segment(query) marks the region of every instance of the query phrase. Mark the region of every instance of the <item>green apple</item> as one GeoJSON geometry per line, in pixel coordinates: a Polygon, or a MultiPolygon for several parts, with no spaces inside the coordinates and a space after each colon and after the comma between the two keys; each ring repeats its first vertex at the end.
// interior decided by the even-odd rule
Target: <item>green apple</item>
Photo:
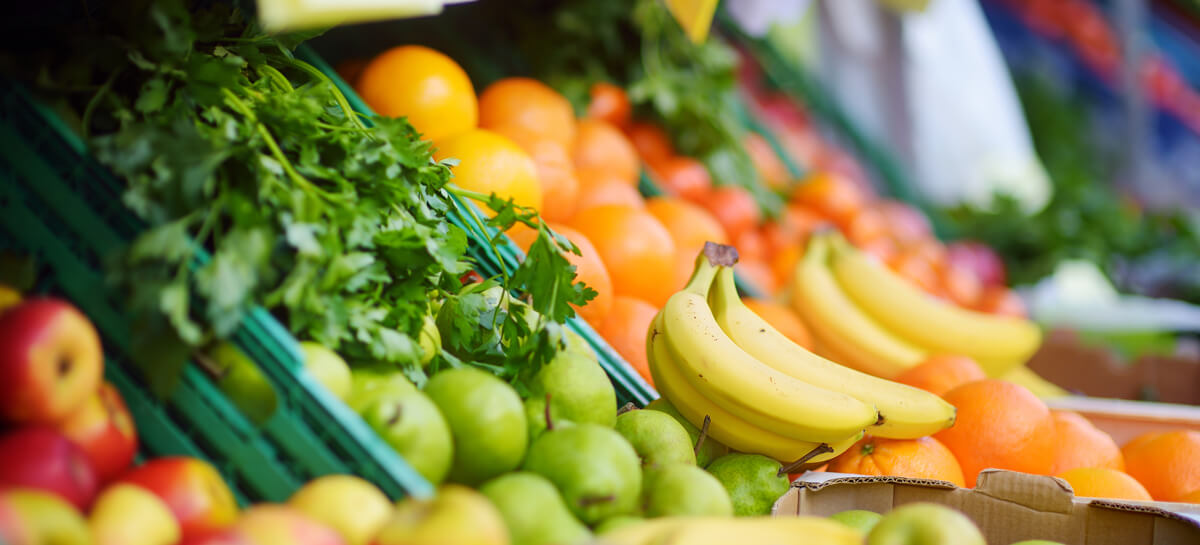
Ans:
{"type": "Polygon", "coordinates": [[[775,502],[789,489],[790,482],[786,474],[778,475],[782,465],[777,461],[762,455],[737,453],[732,453],[721,457],[711,463],[707,470],[720,481],[728,493],[737,516],[769,515],[775,502]]]}
{"type": "Polygon", "coordinates": [[[273,415],[278,404],[277,396],[273,386],[256,364],[230,342],[222,342],[210,351],[209,355],[222,371],[217,385],[252,422],[261,425],[273,415]]]}
{"type": "Polygon", "coordinates": [[[304,356],[304,366],[307,371],[332,393],[340,399],[345,400],[351,391],[351,372],[347,364],[342,357],[332,350],[318,343],[310,341],[302,341],[300,347],[304,356]]]}
{"type": "Polygon", "coordinates": [[[924,502],[917,502],[904,505],[894,509],[883,517],[867,536],[866,545],[986,545],[985,539],[972,521],[959,511],[942,505],[924,502]]]}
{"type": "Polygon", "coordinates": [[[454,455],[449,477],[451,481],[474,486],[491,478],[519,467],[528,447],[528,433],[524,405],[513,387],[491,374],[475,368],[459,368],[443,371],[433,376],[426,385],[424,391],[438,408],[448,424],[453,437],[454,455]]]}
{"type": "Polygon", "coordinates": [[[313,480],[302,487],[289,498],[288,505],[314,521],[325,525],[337,532],[347,545],[366,545],[392,515],[393,505],[386,495],[370,482],[352,475],[326,475],[313,480]]]}
{"type": "Polygon", "coordinates": [[[89,518],[89,525],[95,545],[175,545],[182,537],[181,528],[167,504],[157,496],[142,487],[123,483],[117,483],[105,489],[97,498],[93,504],[89,518]]]}
{"type": "Polygon", "coordinates": [[[376,535],[372,545],[510,545],[508,530],[498,509],[482,494],[464,486],[446,485],[441,488],[433,499],[420,499],[409,497],[399,503],[393,516],[376,535]]]}
{"type": "Polygon", "coordinates": [[[872,511],[857,509],[853,509],[840,512],[830,516],[829,518],[856,529],[865,535],[869,533],[882,518],[881,514],[872,511]]]}
{"type": "Polygon", "coordinates": [[[445,479],[454,458],[454,442],[450,426],[439,409],[426,393],[415,390],[395,393],[376,392],[362,408],[360,413],[368,425],[430,483],[439,484],[445,479]]]}

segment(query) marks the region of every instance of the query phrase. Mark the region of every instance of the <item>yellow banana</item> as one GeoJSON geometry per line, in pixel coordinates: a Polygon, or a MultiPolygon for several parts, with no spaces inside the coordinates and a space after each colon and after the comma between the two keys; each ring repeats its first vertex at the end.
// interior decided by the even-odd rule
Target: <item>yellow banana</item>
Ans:
{"type": "Polygon", "coordinates": [[[933,434],[952,425],[955,418],[955,408],[932,393],[854,370],[825,359],[794,343],[746,306],[738,296],[732,268],[722,268],[717,275],[709,300],[714,316],[724,332],[747,353],[780,372],[822,388],[844,393],[876,407],[880,417],[878,422],[866,431],[871,435],[888,438],[910,439],[933,434]]]}
{"type": "MultiPolygon", "coordinates": [[[[696,391],[680,372],[662,334],[661,315],[654,318],[647,342],[647,352],[650,370],[657,388],[680,413],[695,426],[702,427],[705,416],[709,417],[708,435],[736,451],[765,455],[786,464],[799,460],[821,447],[822,443],[803,441],[779,435],[750,424],[719,407],[696,391]]],[[[860,431],[839,441],[825,444],[832,450],[809,458],[809,462],[815,463],[831,460],[849,448],[864,434],[860,431]]],[[[817,413],[813,418],[822,418],[817,413]]]]}
{"type": "MultiPolygon", "coordinates": [[[[731,248],[709,243],[697,260],[697,266],[687,286],[670,297],[661,311],[662,334],[680,371],[697,391],[716,405],[750,423],[783,436],[812,442],[838,441],[873,424],[878,416],[874,407],[845,394],[817,387],[784,374],[764,364],[741,349],[720,329],[706,300],[718,265],[712,261],[726,257],[720,253],[731,248]]],[[[727,265],[732,265],[734,260],[729,258],[727,265]]]]}
{"type": "Polygon", "coordinates": [[[1028,389],[1038,397],[1044,399],[1049,399],[1070,396],[1070,392],[1038,375],[1032,370],[1025,365],[1021,364],[1014,367],[999,378],[1023,386],[1028,389]]]}
{"type": "Polygon", "coordinates": [[[775,517],[763,516],[733,519],[693,518],[683,524],[667,529],[659,540],[652,543],[664,545],[726,545],[734,543],[746,545],[861,545],[865,536],[856,529],[827,518],[812,516],[787,516],[775,517]]]}
{"type": "Polygon", "coordinates": [[[869,315],[897,335],[931,352],[967,355],[979,361],[991,377],[1000,376],[1015,365],[1025,362],[1037,349],[1041,341],[1041,330],[1029,320],[1013,317],[992,315],[963,308],[931,297],[914,284],[874,261],[839,238],[835,240],[831,258],[831,268],[839,284],[850,298],[869,315]]]}
{"type": "Polygon", "coordinates": [[[927,356],[922,350],[898,338],[864,313],[840,288],[827,266],[829,252],[827,235],[818,234],[811,239],[804,255],[797,267],[791,283],[791,304],[811,330],[823,355],[861,372],[889,379],[920,363],[927,356]]]}

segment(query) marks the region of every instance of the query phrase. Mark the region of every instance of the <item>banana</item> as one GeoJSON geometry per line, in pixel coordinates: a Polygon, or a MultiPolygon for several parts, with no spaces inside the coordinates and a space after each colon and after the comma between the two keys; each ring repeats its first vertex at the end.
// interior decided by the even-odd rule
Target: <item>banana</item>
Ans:
{"type": "MultiPolygon", "coordinates": [[[[750,424],[719,407],[696,391],[680,372],[667,346],[662,330],[661,314],[653,320],[647,340],[647,352],[650,370],[657,388],[686,419],[697,427],[702,427],[705,416],[709,417],[708,435],[737,451],[765,455],[786,465],[798,460],[821,448],[822,443],[803,441],[779,435],[750,424]]],[[[841,440],[825,445],[833,450],[808,458],[811,464],[831,460],[849,448],[864,434],[860,431],[841,440]]]]}
{"type": "Polygon", "coordinates": [[[697,259],[697,266],[687,286],[670,297],[661,311],[662,333],[680,371],[697,391],[715,404],[747,422],[783,436],[814,442],[839,441],[873,424],[878,416],[874,407],[845,394],[817,387],[784,374],[764,364],[741,349],[722,331],[708,305],[707,297],[720,260],[731,266],[737,255],[732,248],[710,243],[697,259]]]}
{"type": "Polygon", "coordinates": [[[924,360],[927,356],[922,350],[894,336],[862,311],[840,288],[826,264],[829,254],[828,235],[819,234],[812,237],[790,284],[791,304],[812,332],[822,355],[859,371],[889,380],[924,360]]]}
{"type": "Polygon", "coordinates": [[[1014,367],[999,378],[1023,386],[1028,389],[1038,397],[1044,399],[1050,399],[1071,396],[1070,392],[1040,376],[1023,364],[1014,367]]]}
{"type": "Polygon", "coordinates": [[[813,516],[793,516],[771,517],[765,516],[735,519],[722,519],[694,520],[667,533],[665,539],[657,542],[663,545],[726,545],[734,543],[746,545],[860,545],[865,537],[858,530],[830,519],[813,516]]]}
{"type": "Polygon", "coordinates": [[[1029,320],[1013,317],[992,315],[963,308],[929,296],[912,283],[883,266],[876,263],[838,237],[834,242],[830,266],[840,286],[866,313],[897,335],[931,352],[967,355],[980,362],[991,377],[999,376],[1016,365],[1027,361],[1041,343],[1041,330],[1029,320]]]}
{"type": "Polygon", "coordinates": [[[793,342],[743,304],[737,293],[732,268],[722,268],[717,275],[709,300],[714,316],[724,332],[747,353],[780,372],[822,388],[844,393],[876,407],[880,416],[879,421],[866,432],[877,437],[908,439],[927,436],[954,424],[956,408],[932,393],[854,370],[820,357],[793,342]]]}

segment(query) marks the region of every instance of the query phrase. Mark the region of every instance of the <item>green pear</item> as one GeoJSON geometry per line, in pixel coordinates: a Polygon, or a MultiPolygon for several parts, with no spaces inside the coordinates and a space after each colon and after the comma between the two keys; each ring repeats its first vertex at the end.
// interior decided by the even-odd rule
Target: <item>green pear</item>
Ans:
{"type": "Polygon", "coordinates": [[[729,496],[721,482],[704,470],[690,463],[677,463],[646,470],[644,482],[644,513],[648,517],[685,516],[717,516],[728,517],[733,515],[733,507],[729,496]]]}
{"type": "Polygon", "coordinates": [[[378,395],[389,395],[417,391],[416,387],[397,368],[390,366],[372,366],[368,367],[356,367],[351,372],[351,381],[350,392],[345,402],[355,411],[361,413],[363,408],[370,403],[378,395]]]}
{"type": "MultiPolygon", "coordinates": [[[[546,410],[546,402],[545,398],[529,398],[524,400],[523,404],[525,409],[526,418],[529,431],[529,441],[534,441],[546,431],[548,426],[546,410]]],[[[572,426],[573,422],[564,418],[551,416],[549,421],[549,425],[556,429],[572,426]]]]}
{"type": "Polygon", "coordinates": [[[635,515],[618,515],[606,519],[595,526],[594,531],[596,535],[600,535],[608,533],[623,527],[644,522],[645,518],[635,515]]]}
{"type": "Polygon", "coordinates": [[[545,399],[549,395],[552,422],[566,420],[576,424],[591,423],[612,427],[615,421],[617,407],[615,391],[607,375],[594,358],[575,352],[561,351],[549,362],[542,367],[530,382],[530,399],[545,399]]]}
{"type": "Polygon", "coordinates": [[[893,509],[879,521],[867,536],[866,545],[987,545],[984,537],[972,521],[959,511],[939,504],[920,502],[915,502],[893,509]]]}
{"type": "Polygon", "coordinates": [[[566,351],[577,353],[592,358],[593,360],[597,359],[597,355],[590,345],[583,336],[568,328],[565,332],[565,337],[566,351]]]}
{"type": "Polygon", "coordinates": [[[265,423],[274,413],[279,402],[273,386],[256,364],[232,344],[226,341],[220,343],[208,354],[221,370],[218,386],[250,421],[258,425],[265,423]]]}
{"type": "Polygon", "coordinates": [[[513,545],[570,545],[587,542],[592,538],[589,530],[574,518],[564,502],[559,492],[550,481],[535,473],[519,471],[502,475],[487,482],[479,490],[495,504],[508,527],[513,545]]]}
{"type": "Polygon", "coordinates": [[[304,341],[299,344],[304,357],[304,367],[312,376],[338,398],[343,400],[347,399],[351,389],[351,372],[348,365],[342,357],[332,350],[318,343],[311,341],[304,341]]]}
{"type": "Polygon", "coordinates": [[[869,533],[882,518],[881,514],[871,511],[859,509],[853,509],[840,512],[830,516],[829,518],[850,527],[860,531],[864,536],[869,533]]]}
{"type": "Polygon", "coordinates": [[[678,463],[696,465],[696,458],[687,432],[674,418],[660,411],[632,410],[619,415],[616,419],[615,430],[628,440],[638,454],[643,467],[655,467],[678,463]]]}
{"type": "MultiPolygon", "coordinates": [[[[663,412],[673,417],[687,431],[693,448],[699,439],[700,429],[691,423],[672,405],[664,398],[659,398],[648,404],[645,409],[663,412]]],[[[695,450],[696,464],[701,467],[706,467],[714,460],[728,453],[730,449],[711,437],[707,436],[697,452],[695,450]]]]}
{"type": "Polygon", "coordinates": [[[546,432],[531,445],[523,468],[546,477],[559,489],[573,514],[585,523],[591,525],[612,516],[630,514],[636,511],[641,490],[641,474],[638,457],[632,446],[618,433],[611,428],[595,424],[580,424],[565,428],[559,428],[546,432]]]}
{"type": "Polygon", "coordinates": [[[769,515],[773,504],[789,489],[790,483],[787,475],[778,475],[782,465],[777,461],[762,455],[738,453],[731,453],[714,460],[706,470],[720,481],[728,493],[733,505],[735,515],[740,516],[769,515]]]}
{"type": "Polygon", "coordinates": [[[440,484],[445,479],[454,458],[454,445],[449,425],[438,408],[426,394],[413,388],[413,390],[386,393],[380,392],[364,405],[361,414],[368,425],[429,482],[435,485],[440,484]]]}
{"type": "Polygon", "coordinates": [[[454,440],[454,459],[449,476],[450,481],[474,486],[500,474],[516,469],[522,462],[528,445],[526,417],[521,399],[511,386],[490,373],[474,368],[456,368],[438,373],[429,380],[424,390],[437,406],[448,423],[454,440]]]}
{"type": "Polygon", "coordinates": [[[418,337],[418,342],[422,352],[420,363],[422,367],[427,367],[432,360],[437,356],[441,349],[442,345],[441,336],[436,321],[433,314],[428,314],[424,316],[422,328],[419,332],[418,337]]]}

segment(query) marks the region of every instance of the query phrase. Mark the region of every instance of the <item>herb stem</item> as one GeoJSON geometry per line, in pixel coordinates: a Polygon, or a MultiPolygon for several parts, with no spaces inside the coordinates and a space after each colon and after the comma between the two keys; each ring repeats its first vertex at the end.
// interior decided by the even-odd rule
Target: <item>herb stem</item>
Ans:
{"type": "MultiPolygon", "coordinates": [[[[350,105],[348,101],[344,95],[331,79],[318,69],[310,64],[295,58],[289,58],[288,62],[297,68],[307,73],[315,79],[330,86],[334,98],[349,120],[359,128],[365,130],[367,129],[360,118],[350,105]]],[[[374,139],[375,135],[371,132],[370,137],[374,139]]]]}
{"type": "Polygon", "coordinates": [[[123,69],[117,69],[112,73],[100,87],[89,101],[86,106],[81,119],[83,135],[84,141],[90,137],[90,131],[91,119],[99,103],[108,93],[123,69]]]}

